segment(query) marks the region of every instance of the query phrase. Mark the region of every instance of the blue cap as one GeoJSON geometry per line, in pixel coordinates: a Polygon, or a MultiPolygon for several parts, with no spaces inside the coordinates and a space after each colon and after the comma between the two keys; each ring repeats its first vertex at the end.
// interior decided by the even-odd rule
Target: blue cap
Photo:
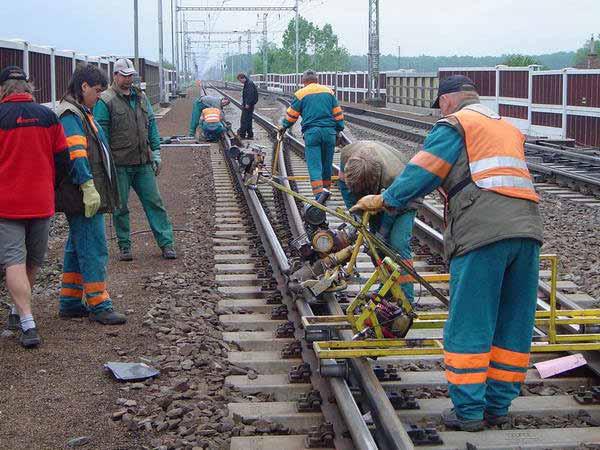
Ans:
{"type": "Polygon", "coordinates": [[[438,95],[435,101],[431,106],[431,108],[439,109],[439,100],[441,96],[447,94],[456,92],[467,91],[475,91],[476,87],[473,81],[469,78],[465,76],[461,75],[453,75],[447,78],[446,78],[441,81],[438,90],[438,95]]]}

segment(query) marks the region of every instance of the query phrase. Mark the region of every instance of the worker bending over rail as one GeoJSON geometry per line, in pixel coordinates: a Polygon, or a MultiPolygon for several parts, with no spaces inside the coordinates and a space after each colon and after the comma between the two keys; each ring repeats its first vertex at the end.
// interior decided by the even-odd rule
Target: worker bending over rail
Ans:
{"type": "Polygon", "coordinates": [[[189,135],[194,137],[198,126],[202,129],[204,136],[208,141],[215,142],[219,140],[221,135],[227,128],[223,111],[223,107],[230,103],[228,99],[220,97],[204,95],[197,99],[194,103],[189,130],[189,135]]]}
{"type": "Polygon", "coordinates": [[[444,411],[443,418],[447,426],[468,431],[478,431],[484,427],[484,420],[492,426],[507,423],[510,404],[518,395],[528,367],[537,296],[540,246],[542,242],[542,224],[538,206],[539,198],[535,191],[524,157],[524,137],[518,129],[481,104],[473,82],[467,77],[455,75],[440,82],[438,97],[432,107],[439,108],[444,116],[434,127],[424,143],[424,149],[411,159],[405,170],[383,194],[362,197],[353,210],[379,211],[385,208],[405,208],[413,199],[424,196],[439,187],[445,196],[448,214],[444,240],[446,257],[450,260],[450,301],[449,314],[444,331],[444,351],[449,393],[455,409],[444,411]]]}
{"type": "Polygon", "coordinates": [[[296,123],[299,117],[302,116],[302,131],[305,142],[305,154],[313,193],[316,197],[325,189],[330,188],[331,184],[333,158],[336,142],[336,137],[344,128],[344,118],[342,109],[339,105],[334,93],[331,89],[318,83],[318,75],[312,70],[306,70],[303,75],[302,80],[304,87],[296,92],[292,103],[281,122],[279,132],[282,134],[296,123]]]}
{"type": "MultiPolygon", "coordinates": [[[[339,185],[346,207],[350,208],[355,205],[358,199],[366,195],[377,194],[391,185],[396,177],[402,172],[409,159],[405,154],[384,143],[373,141],[357,141],[342,148],[339,178],[339,185]]],[[[384,211],[370,218],[370,228],[372,232],[377,234],[399,253],[405,263],[412,266],[412,253],[410,244],[416,211],[416,204],[411,204],[407,209],[393,211],[384,211]]],[[[414,297],[413,280],[407,273],[402,273],[399,280],[403,293],[411,303],[414,297]]]]}

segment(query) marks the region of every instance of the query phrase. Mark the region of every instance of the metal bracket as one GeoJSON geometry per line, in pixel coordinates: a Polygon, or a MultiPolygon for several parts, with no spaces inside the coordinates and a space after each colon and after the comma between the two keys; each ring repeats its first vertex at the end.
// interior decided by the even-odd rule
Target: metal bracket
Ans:
{"type": "Polygon", "coordinates": [[[302,345],[300,341],[294,339],[294,341],[284,346],[281,351],[281,357],[284,359],[292,359],[301,357],[302,349],[302,345]]]}
{"type": "Polygon", "coordinates": [[[292,321],[288,321],[284,323],[279,325],[275,331],[275,337],[278,338],[293,338],[295,333],[295,329],[294,324],[292,321]]]}
{"type": "Polygon", "coordinates": [[[428,428],[422,428],[415,425],[410,425],[411,429],[407,430],[407,433],[411,439],[415,446],[436,445],[443,445],[443,442],[437,431],[434,427],[428,428]]]}
{"type": "Polygon", "coordinates": [[[321,410],[322,398],[320,392],[316,390],[312,390],[302,395],[297,399],[296,404],[296,408],[297,412],[301,413],[320,412],[321,410]]]}
{"type": "Polygon", "coordinates": [[[582,389],[573,395],[574,398],[578,403],[586,405],[591,405],[600,404],[600,386],[594,386],[589,390],[582,389]]]}
{"type": "Polygon", "coordinates": [[[327,422],[319,426],[313,427],[306,437],[305,443],[307,448],[334,448],[334,441],[335,433],[333,428],[333,424],[327,422]]]}
{"type": "Polygon", "coordinates": [[[272,308],[271,315],[271,320],[287,320],[288,316],[288,309],[287,305],[283,304],[281,304],[272,308]]]}
{"type": "Polygon", "coordinates": [[[310,383],[311,368],[309,363],[303,363],[299,365],[292,367],[289,372],[288,376],[288,380],[291,384],[310,383]]]}
{"type": "Polygon", "coordinates": [[[376,376],[379,381],[397,381],[401,379],[398,373],[398,368],[390,364],[384,367],[377,364],[373,369],[376,376]]]}
{"type": "Polygon", "coordinates": [[[408,390],[404,389],[399,392],[396,391],[386,392],[387,396],[395,410],[409,410],[420,409],[420,406],[417,401],[415,397],[408,390]]]}

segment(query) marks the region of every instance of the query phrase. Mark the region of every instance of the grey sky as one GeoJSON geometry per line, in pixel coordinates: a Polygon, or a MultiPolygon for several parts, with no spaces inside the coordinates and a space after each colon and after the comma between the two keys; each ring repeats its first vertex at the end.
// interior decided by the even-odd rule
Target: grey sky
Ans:
{"type": "MultiPolygon", "coordinates": [[[[381,52],[397,54],[399,44],[403,55],[452,55],[456,54],[495,55],[506,53],[540,53],[576,49],[593,33],[599,32],[600,0],[479,0],[430,0],[426,2],[395,0],[380,0],[381,18],[381,52]]],[[[21,38],[40,45],[51,45],[61,49],[71,49],[92,55],[107,54],[133,54],[133,0],[20,0],[0,2],[0,16],[2,20],[0,39],[21,38]]],[[[300,5],[301,14],[318,24],[331,23],[340,40],[353,54],[367,52],[367,0],[303,0],[300,5]]],[[[157,60],[158,51],[156,14],[158,0],[139,0],[140,8],[141,55],[157,60]]],[[[212,30],[261,29],[256,12],[234,13],[221,13],[210,15],[209,26],[212,30]]],[[[238,6],[256,5],[286,6],[293,5],[293,0],[182,0],[182,5],[197,6],[217,5],[238,6]]],[[[293,13],[272,13],[269,17],[270,38],[280,42],[282,31],[293,13]]],[[[165,12],[165,56],[170,60],[170,17],[168,12],[171,0],[163,0],[165,12]]],[[[208,19],[207,13],[188,13],[189,17],[208,19]]],[[[202,29],[202,22],[190,25],[195,29],[202,29]]],[[[259,41],[258,35],[254,40],[254,49],[259,41]]]]}

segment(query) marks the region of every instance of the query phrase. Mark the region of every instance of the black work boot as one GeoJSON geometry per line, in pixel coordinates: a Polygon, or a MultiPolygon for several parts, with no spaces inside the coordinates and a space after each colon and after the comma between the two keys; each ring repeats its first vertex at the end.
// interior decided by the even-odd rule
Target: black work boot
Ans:
{"type": "Polygon", "coordinates": [[[442,418],[445,425],[449,428],[456,429],[462,431],[471,432],[475,432],[480,431],[484,429],[485,424],[483,420],[473,419],[463,419],[457,416],[456,412],[453,407],[452,409],[447,409],[442,412],[442,418]]]}
{"type": "Polygon", "coordinates": [[[484,413],[484,419],[487,423],[488,425],[493,426],[501,426],[509,423],[510,421],[509,416],[507,415],[500,415],[500,416],[489,413],[486,410],[484,413]]]}
{"type": "Polygon", "coordinates": [[[127,248],[128,249],[121,248],[120,251],[119,260],[122,261],[132,261],[133,259],[132,252],[131,254],[131,249],[127,248]]]}
{"type": "Polygon", "coordinates": [[[36,347],[41,344],[41,340],[37,332],[37,328],[32,328],[28,330],[21,333],[20,340],[21,345],[26,348],[32,348],[36,347]]]}
{"type": "Polygon", "coordinates": [[[177,259],[177,255],[173,247],[171,246],[166,246],[161,249],[162,251],[162,257],[165,259],[177,259]]]}
{"type": "Polygon", "coordinates": [[[111,308],[98,312],[91,312],[89,316],[90,321],[98,322],[104,325],[118,325],[125,324],[127,320],[125,315],[117,312],[111,308]]]}

